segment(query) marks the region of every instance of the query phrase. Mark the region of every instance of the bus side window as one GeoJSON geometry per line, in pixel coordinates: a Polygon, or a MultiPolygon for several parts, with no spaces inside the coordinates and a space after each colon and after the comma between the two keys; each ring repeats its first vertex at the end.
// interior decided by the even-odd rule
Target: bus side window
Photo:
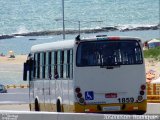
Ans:
{"type": "Polygon", "coordinates": [[[40,53],[38,53],[37,56],[37,78],[40,78],[40,53]]]}
{"type": "Polygon", "coordinates": [[[64,58],[63,71],[63,78],[66,79],[67,77],[67,50],[65,50],[64,53],[64,58]]]}
{"type": "Polygon", "coordinates": [[[33,65],[34,63],[33,68],[34,66],[33,73],[33,78],[36,79],[37,77],[37,54],[38,53],[34,54],[34,61],[33,65]]]}
{"type": "Polygon", "coordinates": [[[48,79],[49,77],[49,72],[48,74],[49,68],[49,52],[46,52],[45,59],[45,69],[44,74],[45,74],[44,78],[48,79]]]}
{"type": "Polygon", "coordinates": [[[60,70],[61,72],[60,67],[61,69],[61,51],[59,49],[58,53],[57,62],[57,72],[59,73],[57,73],[59,77],[61,77],[60,70]]]}
{"type": "Polygon", "coordinates": [[[67,73],[66,71],[67,75],[67,78],[72,78],[73,74],[73,51],[71,50],[67,50],[67,73]]]}
{"type": "Polygon", "coordinates": [[[73,50],[70,50],[70,78],[73,78],[73,50]]]}
{"type": "MultiPolygon", "coordinates": [[[[52,51],[51,54],[51,59],[50,57],[51,61],[51,66],[50,64],[51,69],[50,67],[51,71],[50,70],[51,73],[50,74],[52,79],[54,79],[54,70],[55,60],[55,56],[56,56],[54,51],[52,51]]],[[[57,63],[56,62],[56,64],[57,64],[57,63]]]]}
{"type": "Polygon", "coordinates": [[[54,54],[54,79],[58,79],[59,77],[59,72],[58,68],[59,66],[58,57],[61,57],[60,56],[57,51],[55,51],[54,54]],[[58,55],[59,55],[59,56],[58,56],[58,55]]]}
{"type": "Polygon", "coordinates": [[[40,79],[44,78],[42,77],[43,75],[42,76],[43,66],[43,53],[40,53],[40,79]]]}
{"type": "Polygon", "coordinates": [[[67,50],[67,78],[70,78],[70,50],[67,50]]]}
{"type": "Polygon", "coordinates": [[[42,53],[42,78],[45,78],[45,73],[46,61],[46,53],[42,53]]]}
{"type": "Polygon", "coordinates": [[[52,78],[51,65],[52,57],[52,53],[51,52],[47,52],[46,62],[47,60],[46,69],[46,76],[47,80],[48,78],[51,79],[52,78]]]}
{"type": "Polygon", "coordinates": [[[64,58],[64,51],[60,51],[60,78],[61,78],[65,77],[63,75],[64,68],[63,70],[64,58]]]}

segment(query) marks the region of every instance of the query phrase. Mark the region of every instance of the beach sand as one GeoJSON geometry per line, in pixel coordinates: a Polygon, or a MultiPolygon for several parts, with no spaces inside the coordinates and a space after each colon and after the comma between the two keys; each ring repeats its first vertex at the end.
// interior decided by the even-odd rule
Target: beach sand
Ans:
{"type": "Polygon", "coordinates": [[[0,63],[7,64],[23,64],[27,59],[27,55],[15,55],[15,58],[9,58],[9,56],[0,56],[0,63]]]}

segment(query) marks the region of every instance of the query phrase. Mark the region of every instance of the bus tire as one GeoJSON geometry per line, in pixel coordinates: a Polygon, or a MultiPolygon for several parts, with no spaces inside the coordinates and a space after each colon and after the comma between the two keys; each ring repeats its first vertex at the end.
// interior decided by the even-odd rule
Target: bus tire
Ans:
{"type": "Polygon", "coordinates": [[[56,103],[57,107],[57,112],[62,112],[61,104],[59,98],[57,101],[57,105],[56,103]]]}
{"type": "Polygon", "coordinates": [[[135,114],[138,115],[143,115],[147,112],[145,111],[139,111],[135,114]]]}
{"type": "Polygon", "coordinates": [[[39,104],[37,99],[35,99],[35,111],[40,111],[40,109],[39,104]]]}

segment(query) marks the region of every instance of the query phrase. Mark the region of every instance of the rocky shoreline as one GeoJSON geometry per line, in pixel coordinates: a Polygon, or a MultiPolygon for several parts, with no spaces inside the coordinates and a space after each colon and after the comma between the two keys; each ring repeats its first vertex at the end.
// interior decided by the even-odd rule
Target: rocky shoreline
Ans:
{"type": "MultiPolygon", "coordinates": [[[[160,29],[160,24],[156,25],[144,26],[134,27],[129,26],[131,27],[119,26],[115,26],[105,27],[94,29],[83,29],[82,28],[81,33],[95,33],[102,32],[117,31],[123,32],[130,31],[136,31],[151,30],[156,30],[160,29]]],[[[34,32],[22,33],[18,34],[4,35],[0,35],[0,39],[6,39],[13,38],[17,36],[37,36],[52,35],[59,35],[63,34],[63,31],[61,30],[54,30],[52,31],[40,31],[34,32]]],[[[80,31],[78,30],[70,30],[66,29],[65,32],[65,34],[76,34],[80,31]]]]}

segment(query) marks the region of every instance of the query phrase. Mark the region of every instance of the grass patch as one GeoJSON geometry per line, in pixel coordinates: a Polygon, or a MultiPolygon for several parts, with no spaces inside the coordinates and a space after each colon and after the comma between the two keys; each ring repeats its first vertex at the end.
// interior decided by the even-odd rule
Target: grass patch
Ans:
{"type": "Polygon", "coordinates": [[[144,58],[154,58],[156,60],[160,60],[160,47],[155,47],[157,48],[153,48],[148,50],[144,50],[144,58]]]}

